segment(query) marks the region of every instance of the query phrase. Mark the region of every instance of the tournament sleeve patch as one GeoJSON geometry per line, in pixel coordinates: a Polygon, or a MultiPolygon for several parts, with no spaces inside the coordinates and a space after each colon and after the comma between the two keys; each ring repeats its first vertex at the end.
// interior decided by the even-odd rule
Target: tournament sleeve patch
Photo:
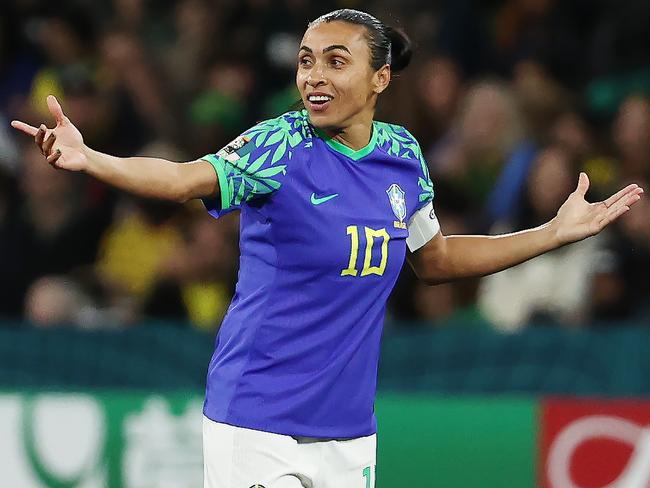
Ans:
{"type": "Polygon", "coordinates": [[[217,156],[218,156],[230,162],[234,162],[242,157],[246,154],[252,151],[253,147],[248,145],[251,139],[248,135],[241,135],[217,152],[217,156]]]}
{"type": "Polygon", "coordinates": [[[293,150],[291,135],[282,118],[261,122],[232,141],[215,153],[207,155],[202,158],[212,164],[218,175],[221,199],[204,199],[207,208],[216,216],[238,208],[246,202],[272,194],[280,188],[287,172],[287,166],[290,162],[293,150]]]}

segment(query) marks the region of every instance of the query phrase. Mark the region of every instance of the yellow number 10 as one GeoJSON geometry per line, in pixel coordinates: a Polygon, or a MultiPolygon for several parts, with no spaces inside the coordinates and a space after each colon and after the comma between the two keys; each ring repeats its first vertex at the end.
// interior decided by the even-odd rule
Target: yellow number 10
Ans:
{"type": "MultiPolygon", "coordinates": [[[[385,228],[375,230],[364,226],[366,243],[363,268],[360,276],[365,276],[374,274],[382,276],[387,265],[388,243],[390,236],[385,228]],[[375,238],[381,238],[381,258],[379,266],[371,266],[372,251],[375,238]]],[[[356,268],[359,246],[359,231],[358,226],[347,226],[347,235],[350,235],[351,243],[351,249],[348,267],[341,271],[341,276],[358,276],[358,271],[356,268]]]]}

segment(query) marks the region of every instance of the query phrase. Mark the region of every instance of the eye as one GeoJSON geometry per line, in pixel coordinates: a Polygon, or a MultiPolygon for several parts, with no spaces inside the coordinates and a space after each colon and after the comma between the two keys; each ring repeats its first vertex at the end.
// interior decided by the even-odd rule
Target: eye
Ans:
{"type": "Polygon", "coordinates": [[[299,58],[299,65],[304,67],[306,66],[310,66],[311,64],[311,60],[308,56],[304,56],[304,57],[299,58]]]}
{"type": "Polygon", "coordinates": [[[338,58],[332,58],[330,62],[331,65],[336,68],[340,68],[344,66],[345,64],[346,63],[342,60],[338,58]]]}

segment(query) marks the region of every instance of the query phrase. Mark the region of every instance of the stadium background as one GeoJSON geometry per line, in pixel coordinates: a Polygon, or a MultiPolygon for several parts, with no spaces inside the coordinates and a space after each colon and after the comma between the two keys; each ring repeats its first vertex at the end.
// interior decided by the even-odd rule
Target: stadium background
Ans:
{"type": "MultiPolygon", "coordinates": [[[[378,119],[406,125],[417,137],[428,160],[436,194],[435,205],[445,233],[503,232],[547,221],[574,186],[582,169],[593,182],[588,198],[597,199],[632,180],[648,188],[650,157],[650,3],[643,0],[456,0],[452,1],[160,0],[71,1],[4,0],[0,8],[0,427],[0,487],[193,487],[201,484],[200,411],[203,382],[215,332],[231,296],[237,272],[237,215],[214,222],[195,204],[180,206],[132,198],[84,176],[49,169],[31,142],[10,131],[9,120],[49,121],[44,96],[55,93],[91,147],[118,155],[153,155],[183,162],[217,150],[255,122],[286,111],[298,98],[293,83],[296,47],[308,20],[337,7],[361,8],[405,29],[415,43],[415,59],[381,99],[378,119]]],[[[644,427],[650,423],[650,285],[646,278],[650,261],[650,203],[645,199],[606,233],[492,277],[426,288],[405,268],[391,300],[384,338],[376,411],[380,422],[377,486],[506,487],[593,488],[617,481],[622,488],[649,486],[650,449],[644,427]]]]}

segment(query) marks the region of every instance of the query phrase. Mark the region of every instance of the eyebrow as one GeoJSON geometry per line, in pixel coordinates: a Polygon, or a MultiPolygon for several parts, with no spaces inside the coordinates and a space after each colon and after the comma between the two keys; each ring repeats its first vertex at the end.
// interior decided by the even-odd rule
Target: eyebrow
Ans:
{"type": "MultiPolygon", "coordinates": [[[[345,51],[349,54],[351,54],[350,50],[344,45],[331,45],[323,49],[322,53],[324,54],[331,51],[336,50],[341,50],[345,51]]],[[[305,51],[309,53],[313,53],[312,49],[304,45],[300,47],[299,52],[301,51],[305,51]]]]}

